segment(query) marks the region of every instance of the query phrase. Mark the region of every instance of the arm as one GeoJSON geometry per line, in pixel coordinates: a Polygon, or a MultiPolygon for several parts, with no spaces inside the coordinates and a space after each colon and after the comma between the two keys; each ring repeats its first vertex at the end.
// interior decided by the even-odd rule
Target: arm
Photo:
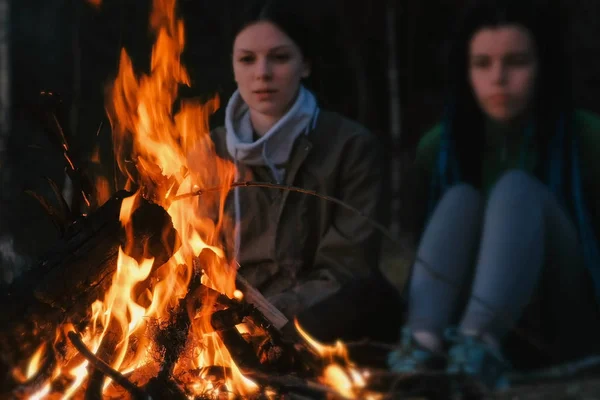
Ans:
{"type": "MultiPolygon", "coordinates": [[[[330,222],[318,245],[311,271],[291,292],[287,292],[270,300],[287,315],[295,315],[299,311],[319,302],[333,294],[344,284],[356,279],[366,278],[377,269],[381,238],[377,231],[364,217],[335,204],[332,211],[330,222]]],[[[369,134],[358,134],[345,143],[344,156],[338,178],[338,191],[335,196],[339,199],[359,210],[366,216],[377,221],[383,208],[382,200],[383,180],[383,159],[382,150],[375,137],[369,134]]]]}
{"type": "MultiPolygon", "coordinates": [[[[376,268],[381,244],[381,235],[366,218],[336,204],[333,209],[330,225],[321,240],[316,253],[314,264],[315,269],[329,270],[331,275],[341,282],[346,282],[353,279],[366,277],[376,268]]],[[[359,210],[368,218],[380,223],[383,209],[383,152],[376,138],[369,134],[362,134],[355,137],[347,143],[344,153],[346,157],[340,169],[339,182],[338,198],[347,204],[359,210]]]]}

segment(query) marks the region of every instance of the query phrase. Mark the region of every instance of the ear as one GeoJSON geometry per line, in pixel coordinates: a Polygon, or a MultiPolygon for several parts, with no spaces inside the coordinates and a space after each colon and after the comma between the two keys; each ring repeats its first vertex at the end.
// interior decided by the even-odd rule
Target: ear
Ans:
{"type": "Polygon", "coordinates": [[[303,61],[303,62],[301,74],[301,78],[307,78],[310,76],[311,72],[311,64],[308,60],[303,61]]]}

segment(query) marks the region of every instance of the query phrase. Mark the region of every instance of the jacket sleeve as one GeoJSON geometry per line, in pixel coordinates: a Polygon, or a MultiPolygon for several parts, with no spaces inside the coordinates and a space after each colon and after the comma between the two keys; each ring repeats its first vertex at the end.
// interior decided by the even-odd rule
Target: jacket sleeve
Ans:
{"type": "MultiPolygon", "coordinates": [[[[326,228],[316,250],[313,267],[310,272],[292,292],[283,294],[272,300],[286,315],[294,315],[299,311],[319,302],[333,294],[344,284],[352,280],[367,277],[378,268],[378,261],[382,235],[361,215],[339,205],[335,205],[330,222],[326,228]]],[[[380,223],[382,210],[383,170],[383,161],[382,150],[375,136],[368,133],[354,135],[346,144],[338,178],[338,189],[335,197],[360,211],[365,216],[380,223]]]]}

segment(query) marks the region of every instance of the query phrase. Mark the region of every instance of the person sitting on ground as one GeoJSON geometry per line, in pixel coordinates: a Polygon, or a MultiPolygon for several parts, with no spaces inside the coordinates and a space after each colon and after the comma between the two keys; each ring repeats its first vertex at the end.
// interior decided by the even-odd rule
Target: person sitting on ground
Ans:
{"type": "MultiPolygon", "coordinates": [[[[377,219],[382,207],[382,151],[375,136],[360,124],[334,112],[322,109],[307,84],[311,71],[315,43],[310,40],[309,30],[291,4],[286,1],[251,2],[242,25],[236,32],[232,49],[233,72],[237,86],[226,107],[225,126],[215,129],[211,134],[218,155],[235,163],[237,181],[261,181],[294,186],[337,198],[362,211],[368,218],[377,219]]],[[[239,273],[291,321],[298,313],[336,293],[344,284],[371,276],[377,267],[380,237],[365,218],[334,203],[301,193],[263,188],[235,188],[227,200],[226,211],[238,224],[237,235],[227,250],[239,263],[239,273]]]]}
{"type": "Polygon", "coordinates": [[[552,18],[552,11],[531,0],[477,0],[466,12],[459,24],[447,62],[449,87],[444,119],[421,139],[416,155],[413,205],[424,205],[415,226],[425,226],[420,237],[416,259],[407,284],[407,318],[401,333],[401,344],[388,357],[390,369],[400,372],[426,371],[433,369],[475,375],[490,387],[503,387],[508,368],[523,368],[568,361],[600,350],[600,317],[598,306],[600,291],[600,261],[597,238],[600,221],[600,118],[591,112],[575,109],[572,100],[559,18],[552,18]],[[524,360],[523,353],[517,354],[516,341],[509,340],[516,331],[525,332],[536,354],[535,360],[524,360]]]}

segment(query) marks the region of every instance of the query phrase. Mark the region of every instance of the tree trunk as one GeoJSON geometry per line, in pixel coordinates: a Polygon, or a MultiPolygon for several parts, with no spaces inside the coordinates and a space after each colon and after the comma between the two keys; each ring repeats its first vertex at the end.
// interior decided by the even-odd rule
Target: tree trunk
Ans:
{"type": "MultiPolygon", "coordinates": [[[[10,65],[9,26],[9,12],[10,14],[9,0],[0,0],[0,136],[0,152],[4,152],[5,139],[8,134],[10,127],[10,65]]],[[[3,162],[0,158],[0,164],[3,162]]]]}
{"type": "Polygon", "coordinates": [[[10,70],[9,21],[9,0],[0,0],[0,186],[4,189],[0,198],[0,285],[11,279],[13,266],[14,262],[11,262],[14,257],[13,245],[11,237],[5,236],[7,228],[3,212],[5,209],[8,178],[9,171],[7,167],[7,144],[10,127],[10,108],[11,104],[10,89],[10,70]]]}

